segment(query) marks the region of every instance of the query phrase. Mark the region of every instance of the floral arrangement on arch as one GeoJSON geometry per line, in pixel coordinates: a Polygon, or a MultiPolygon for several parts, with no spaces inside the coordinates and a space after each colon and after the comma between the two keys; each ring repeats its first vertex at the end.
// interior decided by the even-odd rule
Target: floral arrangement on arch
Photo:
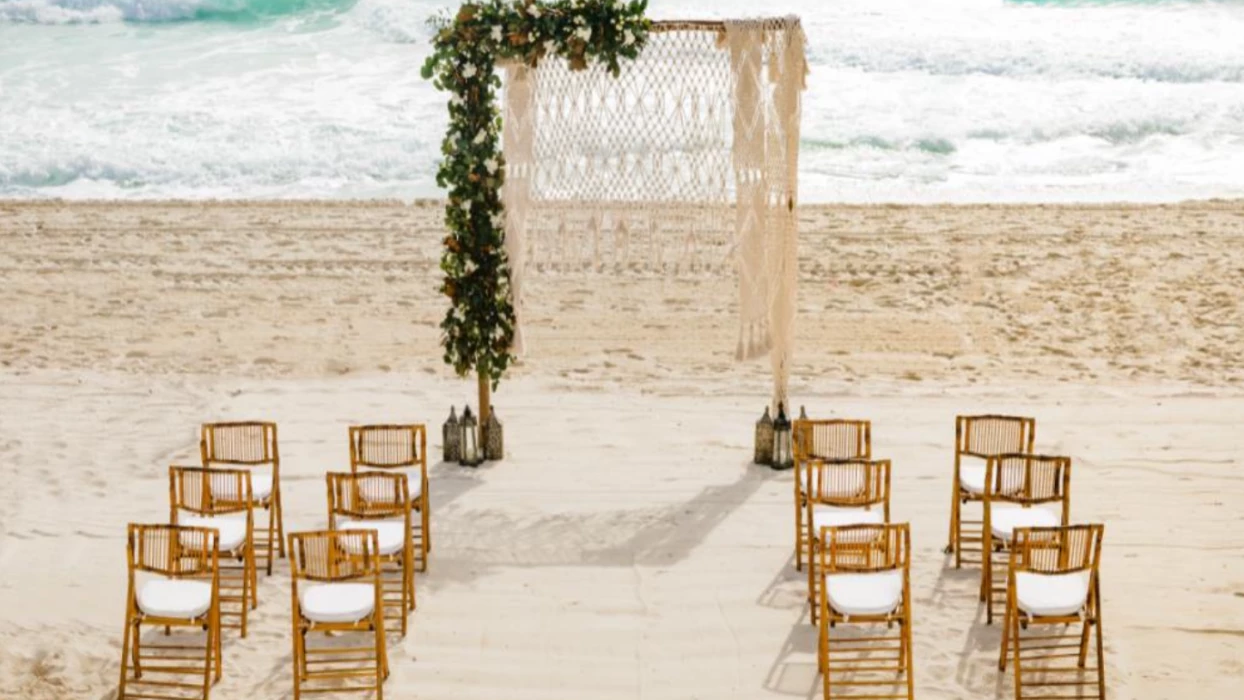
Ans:
{"type": "Polygon", "coordinates": [[[652,24],[646,17],[647,0],[486,0],[464,3],[455,15],[442,15],[431,20],[435,33],[433,51],[423,66],[422,76],[449,93],[449,127],[442,145],[443,158],[437,172],[437,184],[448,191],[445,219],[448,230],[441,262],[444,279],[441,290],[452,302],[442,325],[445,360],[462,377],[474,369],[495,388],[513,360],[514,318],[509,269],[504,249],[504,212],[501,195],[506,168],[500,149],[501,118],[496,96],[502,84],[495,70],[499,61],[520,61],[532,66],[550,57],[564,58],[572,69],[583,70],[594,63],[603,64],[614,77],[620,73],[620,60],[636,58],[645,44],[652,24]]]}

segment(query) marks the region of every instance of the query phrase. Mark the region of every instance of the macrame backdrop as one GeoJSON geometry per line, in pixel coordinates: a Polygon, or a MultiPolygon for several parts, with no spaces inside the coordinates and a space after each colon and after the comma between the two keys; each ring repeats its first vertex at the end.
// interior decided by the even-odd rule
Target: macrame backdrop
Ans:
{"type": "Polygon", "coordinates": [[[802,92],[807,72],[802,28],[797,18],[708,22],[656,22],[639,59],[624,64],[617,79],[599,66],[572,72],[563,60],[547,60],[535,67],[507,65],[504,128],[506,240],[517,321],[515,352],[523,352],[523,282],[526,275],[542,272],[649,272],[674,275],[738,271],[740,328],[736,357],[742,360],[770,354],[775,384],[774,401],[785,400],[791,353],[796,286],[797,165],[802,92]]]}

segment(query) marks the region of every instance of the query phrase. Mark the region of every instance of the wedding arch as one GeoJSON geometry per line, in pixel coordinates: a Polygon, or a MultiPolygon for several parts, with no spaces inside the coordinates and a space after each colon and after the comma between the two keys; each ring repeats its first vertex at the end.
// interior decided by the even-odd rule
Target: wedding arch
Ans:
{"type": "Polygon", "coordinates": [[[541,272],[650,272],[658,274],[737,273],[739,322],[737,359],[771,356],[774,402],[786,400],[795,310],[798,160],[801,102],[807,71],[802,27],[796,17],[715,21],[649,21],[644,0],[562,0],[551,2],[493,0],[463,5],[457,16],[443,21],[424,73],[450,92],[450,127],[438,180],[449,192],[443,290],[452,300],[444,323],[446,358],[460,373],[479,372],[482,410],[487,411],[487,389],[498,382],[515,353],[523,352],[524,280],[541,272]],[[504,84],[501,106],[495,97],[504,84]]]}

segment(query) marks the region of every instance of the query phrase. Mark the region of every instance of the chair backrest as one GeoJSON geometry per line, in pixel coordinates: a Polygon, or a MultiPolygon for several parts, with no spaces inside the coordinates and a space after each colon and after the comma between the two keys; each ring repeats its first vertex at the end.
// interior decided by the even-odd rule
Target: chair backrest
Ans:
{"type": "Polygon", "coordinates": [[[368,529],[290,533],[289,540],[291,556],[291,573],[294,581],[339,582],[371,578],[379,585],[380,563],[377,531],[368,529]]]}
{"type": "Polygon", "coordinates": [[[351,471],[356,471],[360,468],[381,469],[420,467],[426,468],[426,427],[421,424],[403,425],[375,425],[355,426],[349,427],[351,471]]]}
{"type": "Polygon", "coordinates": [[[391,518],[397,516],[409,517],[410,509],[409,487],[406,475],[401,473],[370,472],[344,473],[329,472],[326,476],[327,485],[330,528],[336,528],[336,517],[343,516],[358,519],[391,518]]]}
{"type": "Polygon", "coordinates": [[[801,419],[795,421],[793,428],[793,449],[796,460],[809,460],[814,459],[829,460],[862,458],[868,460],[871,456],[871,422],[867,420],[841,419],[801,419]]]}
{"type": "Polygon", "coordinates": [[[861,507],[881,504],[888,506],[890,498],[891,460],[848,459],[836,460],[824,460],[816,459],[806,463],[806,488],[811,502],[843,507],[861,507]]]}
{"type": "Polygon", "coordinates": [[[253,508],[251,474],[248,469],[215,469],[174,465],[169,467],[170,491],[170,503],[174,519],[179,511],[188,511],[208,516],[212,516],[249,511],[253,508]]]}
{"type": "Polygon", "coordinates": [[[984,457],[1001,454],[1030,453],[1034,452],[1035,436],[1035,418],[995,415],[979,415],[977,416],[958,416],[956,420],[956,453],[984,457]]]}
{"type": "Polygon", "coordinates": [[[172,578],[213,575],[218,571],[218,531],[212,528],[188,527],[165,524],[140,524],[130,523],[127,529],[127,551],[129,571],[132,579],[134,572],[148,572],[172,578]]]}
{"type": "Polygon", "coordinates": [[[910,529],[907,523],[878,525],[871,524],[821,528],[821,570],[824,575],[840,573],[873,573],[897,570],[910,571],[910,529]]]}
{"type": "Polygon", "coordinates": [[[1010,565],[1012,570],[1051,575],[1089,571],[1094,579],[1099,569],[1102,537],[1104,533],[1104,524],[1081,524],[1058,527],[1036,528],[1016,528],[1015,541],[1010,565]]]}
{"type": "Polygon", "coordinates": [[[1069,501],[1071,477],[1071,461],[1070,457],[1026,454],[1008,454],[987,457],[983,497],[992,502],[1008,502],[1026,505],[1069,501]]]}
{"type": "Polygon", "coordinates": [[[241,422],[207,423],[202,425],[200,447],[203,466],[209,467],[218,464],[252,467],[266,465],[276,465],[279,461],[276,424],[269,422],[248,421],[241,422]]]}

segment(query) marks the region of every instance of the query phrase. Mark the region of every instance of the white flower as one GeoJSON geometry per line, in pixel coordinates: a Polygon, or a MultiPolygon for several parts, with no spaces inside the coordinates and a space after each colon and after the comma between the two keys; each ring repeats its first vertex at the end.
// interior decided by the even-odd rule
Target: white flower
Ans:
{"type": "Polygon", "coordinates": [[[556,45],[555,41],[550,39],[544,42],[544,46],[546,53],[554,53],[555,51],[556,45]]]}
{"type": "Polygon", "coordinates": [[[582,27],[574,31],[575,36],[579,37],[585,42],[589,41],[591,37],[592,31],[590,27],[582,27]]]}
{"type": "Polygon", "coordinates": [[[487,136],[487,131],[481,128],[473,140],[473,144],[477,145],[482,144],[485,140],[487,136]]]}
{"type": "Polygon", "coordinates": [[[540,6],[533,4],[528,7],[528,13],[531,17],[535,18],[539,18],[541,14],[540,6]]]}
{"type": "Polygon", "coordinates": [[[490,158],[483,163],[489,174],[494,174],[497,172],[499,165],[495,158],[490,158]]]}
{"type": "Polygon", "coordinates": [[[635,43],[636,38],[632,31],[628,29],[625,31],[623,45],[625,46],[629,46],[635,43]]]}
{"type": "Polygon", "coordinates": [[[477,73],[477,69],[472,63],[468,63],[463,66],[462,72],[462,76],[467,79],[474,77],[477,73]]]}
{"type": "Polygon", "coordinates": [[[454,92],[449,99],[449,103],[456,106],[461,105],[464,101],[460,95],[454,92]]]}
{"type": "Polygon", "coordinates": [[[465,212],[469,213],[471,206],[471,200],[463,200],[460,204],[461,209],[465,212]]]}
{"type": "Polygon", "coordinates": [[[477,268],[477,266],[473,260],[468,259],[463,267],[463,272],[468,275],[472,274],[477,268]]]}
{"type": "Polygon", "coordinates": [[[504,227],[505,217],[501,214],[496,214],[491,217],[491,222],[494,229],[500,229],[504,227]]]}
{"type": "Polygon", "coordinates": [[[582,25],[586,22],[585,18],[581,15],[577,15],[574,19],[574,23],[582,25]]]}
{"type": "Polygon", "coordinates": [[[491,29],[491,35],[492,39],[496,42],[501,42],[503,34],[502,27],[498,25],[494,25],[491,29]]]}

